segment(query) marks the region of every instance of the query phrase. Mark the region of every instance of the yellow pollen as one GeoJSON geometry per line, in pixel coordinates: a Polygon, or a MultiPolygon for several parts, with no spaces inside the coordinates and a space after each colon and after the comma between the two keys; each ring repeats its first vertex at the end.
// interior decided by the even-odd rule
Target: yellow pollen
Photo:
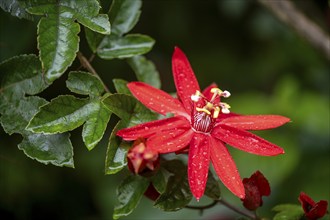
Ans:
{"type": "Polygon", "coordinates": [[[208,109],[212,109],[213,108],[213,104],[209,102],[208,101],[205,107],[208,109]]]}
{"type": "Polygon", "coordinates": [[[211,93],[215,94],[219,94],[220,95],[223,91],[218,88],[212,88],[211,91],[211,93]]]}
{"type": "Polygon", "coordinates": [[[204,112],[209,115],[211,115],[211,112],[208,110],[204,108],[200,108],[196,107],[196,110],[199,112],[204,112]]]}

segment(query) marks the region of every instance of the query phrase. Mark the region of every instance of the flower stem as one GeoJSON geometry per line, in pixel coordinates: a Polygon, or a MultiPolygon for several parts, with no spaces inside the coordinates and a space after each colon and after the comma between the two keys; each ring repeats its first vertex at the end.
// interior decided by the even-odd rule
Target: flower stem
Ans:
{"type": "Polygon", "coordinates": [[[82,66],[95,76],[101,81],[106,92],[110,93],[110,91],[106,85],[104,83],[98,74],[92,66],[87,58],[79,51],[78,50],[77,56],[82,66]]]}
{"type": "Polygon", "coordinates": [[[246,210],[240,209],[235,206],[234,206],[226,201],[227,200],[221,199],[219,199],[218,202],[235,212],[247,217],[254,220],[259,220],[259,217],[254,213],[249,212],[246,210]]]}

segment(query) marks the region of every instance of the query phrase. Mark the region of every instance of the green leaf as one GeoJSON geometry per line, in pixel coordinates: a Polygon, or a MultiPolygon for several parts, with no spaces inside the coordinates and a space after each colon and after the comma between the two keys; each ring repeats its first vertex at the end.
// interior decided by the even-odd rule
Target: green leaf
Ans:
{"type": "Polygon", "coordinates": [[[0,3],[0,7],[5,11],[11,13],[11,15],[15,16],[19,18],[23,18],[31,20],[33,20],[33,16],[29,14],[25,9],[31,6],[31,1],[29,0],[22,1],[20,0],[1,0],[0,3]]]}
{"type": "Polygon", "coordinates": [[[104,99],[103,102],[107,108],[118,116],[129,126],[131,126],[143,123],[149,121],[157,119],[157,118],[156,114],[152,112],[139,102],[133,97],[129,95],[123,94],[113,94],[104,99]]]}
{"type": "Polygon", "coordinates": [[[274,217],[273,219],[276,220],[299,220],[304,214],[304,212],[301,206],[300,205],[288,204],[282,204],[274,207],[272,210],[278,212],[274,217]]]}
{"type": "Polygon", "coordinates": [[[40,134],[34,134],[30,133],[29,135],[24,135],[23,141],[18,145],[19,149],[23,150],[26,155],[31,158],[35,159],[39,162],[46,164],[50,163],[54,165],[59,166],[74,167],[73,158],[73,150],[72,145],[69,139],[69,133],[61,134],[48,135],[40,134]]]}
{"type": "Polygon", "coordinates": [[[92,103],[97,106],[97,110],[90,113],[87,120],[83,127],[82,135],[84,143],[89,150],[92,150],[98,143],[102,138],[105,132],[108,123],[110,119],[111,113],[102,103],[102,102],[97,101],[92,103]]]}
{"type": "Polygon", "coordinates": [[[93,53],[96,53],[100,45],[104,38],[108,37],[90,30],[91,29],[85,28],[85,36],[88,44],[93,53]]]}
{"type": "Polygon", "coordinates": [[[177,160],[167,161],[164,165],[163,163],[165,169],[174,174],[170,176],[168,180],[165,192],[156,200],[154,206],[161,209],[165,211],[176,211],[182,208],[188,204],[192,200],[192,196],[188,182],[187,177],[187,168],[181,161],[177,160]]]}
{"type": "Polygon", "coordinates": [[[49,0],[47,3],[32,7],[27,10],[31,13],[38,15],[48,15],[40,19],[38,26],[38,47],[40,51],[40,58],[42,62],[43,69],[45,69],[45,76],[48,81],[53,81],[61,76],[72,63],[76,56],[76,52],[78,51],[79,41],[78,33],[80,32],[79,24],[75,23],[76,19],[82,24],[95,31],[105,34],[110,34],[110,24],[107,18],[107,15],[99,15],[98,12],[100,8],[98,1],[94,0],[81,1],[65,0],[58,1],[56,0],[49,0]]]}
{"type": "Polygon", "coordinates": [[[48,84],[44,81],[40,62],[35,55],[22,55],[15,57],[11,58],[5,61],[0,64],[0,76],[2,79],[0,91],[0,96],[5,97],[7,99],[0,103],[0,106],[8,101],[15,99],[20,99],[26,94],[30,95],[34,95],[42,91],[47,88],[51,84],[48,84]]]}
{"type": "Polygon", "coordinates": [[[111,112],[102,104],[102,100],[98,99],[79,99],[70,95],[63,95],[55,98],[49,103],[41,107],[39,111],[28,124],[27,129],[32,132],[39,133],[50,134],[61,133],[75,129],[85,123],[82,134],[85,145],[89,150],[93,149],[103,136],[110,118],[111,112]]]}
{"type": "Polygon", "coordinates": [[[118,36],[120,36],[124,34],[129,32],[136,24],[139,18],[141,12],[140,9],[142,5],[142,1],[140,0],[134,0],[136,1],[128,0],[114,0],[111,6],[109,14],[109,18],[112,25],[112,33],[118,36]]]}
{"type": "Polygon", "coordinates": [[[131,147],[126,143],[128,142],[123,142],[120,137],[116,136],[116,132],[121,129],[127,127],[127,124],[123,121],[119,121],[113,130],[110,136],[110,137],[106,154],[105,170],[105,174],[114,174],[118,172],[124,168],[127,164],[127,160],[126,157],[128,150],[131,147]]]}
{"type": "Polygon", "coordinates": [[[70,72],[69,75],[67,82],[66,80],[66,85],[70,90],[71,91],[78,94],[96,96],[100,96],[104,91],[103,83],[96,77],[86,72],[76,71],[78,72],[70,72]]]}
{"type": "Polygon", "coordinates": [[[128,62],[131,67],[135,73],[138,80],[146,83],[156,88],[160,88],[161,84],[159,74],[154,64],[143,56],[135,56],[133,57],[128,59],[128,62]]]}
{"type": "Polygon", "coordinates": [[[119,93],[130,95],[131,93],[127,86],[127,82],[128,83],[126,80],[120,79],[113,79],[113,81],[115,88],[118,94],[119,93]]]}
{"type": "Polygon", "coordinates": [[[49,103],[41,107],[39,112],[35,115],[28,125],[27,129],[33,132],[50,134],[53,133],[61,133],[72,130],[82,125],[88,117],[90,113],[98,110],[98,106],[89,102],[89,99],[79,99],[73,96],[69,95],[63,95],[55,98],[49,103]]]}
{"type": "Polygon", "coordinates": [[[32,55],[24,55],[22,56],[12,58],[0,64],[0,78],[2,76],[0,92],[0,110],[1,116],[0,121],[5,131],[10,134],[17,133],[21,134],[23,137],[23,141],[17,146],[29,157],[45,164],[53,164],[57,166],[63,166],[74,167],[73,162],[73,152],[71,143],[68,134],[53,135],[35,134],[24,129],[32,117],[40,109],[38,108],[48,102],[40,97],[32,96],[25,97],[25,94],[33,95],[42,91],[49,86],[43,80],[40,62],[36,56],[32,55]]]}
{"type": "Polygon", "coordinates": [[[167,179],[168,179],[165,173],[166,171],[162,168],[160,168],[156,174],[151,178],[152,183],[156,190],[161,194],[165,192],[166,188],[167,179]]]}
{"type": "Polygon", "coordinates": [[[218,200],[220,198],[221,194],[220,187],[218,182],[214,177],[212,172],[209,172],[208,174],[208,178],[205,190],[205,195],[211,198],[211,199],[218,200]]]}
{"type": "Polygon", "coordinates": [[[114,209],[113,219],[117,219],[121,217],[129,215],[136,207],[147,188],[149,184],[149,182],[147,179],[140,176],[135,176],[131,175],[126,178],[121,184],[118,188],[117,192],[118,202],[114,209]]]}
{"type": "Polygon", "coordinates": [[[110,36],[109,38],[105,38],[100,45],[100,46],[97,52],[99,56],[103,59],[126,58],[132,57],[134,56],[143,54],[149,52],[153,46],[155,42],[152,38],[146,35],[136,34],[128,34],[127,36],[121,37],[110,36]]]}

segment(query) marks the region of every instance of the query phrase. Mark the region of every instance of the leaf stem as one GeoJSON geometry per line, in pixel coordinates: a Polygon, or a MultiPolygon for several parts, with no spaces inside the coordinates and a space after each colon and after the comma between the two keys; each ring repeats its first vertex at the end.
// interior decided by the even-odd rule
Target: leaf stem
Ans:
{"type": "Polygon", "coordinates": [[[77,56],[82,66],[95,76],[101,81],[106,92],[110,93],[110,91],[98,74],[92,66],[87,58],[79,51],[78,50],[77,56]]]}
{"type": "Polygon", "coordinates": [[[260,219],[255,212],[253,213],[252,213],[247,210],[240,209],[237,207],[231,204],[225,200],[223,199],[218,199],[220,200],[215,200],[211,203],[207,205],[201,206],[192,206],[186,205],[185,208],[191,209],[200,210],[201,214],[205,209],[211,208],[217,204],[219,203],[237,213],[254,220],[260,220],[260,219]]]}

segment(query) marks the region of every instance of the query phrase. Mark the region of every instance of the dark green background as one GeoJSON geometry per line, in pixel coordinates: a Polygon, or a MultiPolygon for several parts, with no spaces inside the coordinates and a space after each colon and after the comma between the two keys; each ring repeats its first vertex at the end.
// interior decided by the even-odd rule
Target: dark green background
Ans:
{"type": "MultiPolygon", "coordinates": [[[[329,116],[329,65],[322,53],[316,50],[306,41],[289,27],[278,21],[271,12],[254,1],[237,0],[233,1],[180,1],[168,0],[156,1],[148,0],[143,2],[141,18],[137,25],[131,32],[147,34],[157,40],[154,49],[146,56],[155,63],[161,75],[164,91],[175,92],[171,71],[171,58],[174,46],[178,46],[187,54],[202,88],[213,82],[218,83],[219,87],[230,91],[232,95],[227,101],[232,107],[232,111],[243,114],[280,114],[291,118],[292,122],[275,130],[258,132],[259,135],[283,147],[287,154],[276,157],[268,158],[252,155],[230,148],[243,178],[249,176],[259,168],[269,180],[272,188],[272,195],[264,200],[264,206],[260,212],[266,216],[272,216],[271,207],[281,203],[298,203],[297,198],[300,191],[304,191],[316,200],[324,199],[330,201],[329,116]]],[[[72,132],[72,140],[74,147],[75,169],[46,166],[28,158],[16,147],[22,138],[18,135],[9,136],[0,128],[0,215],[8,219],[111,219],[114,204],[116,200],[115,190],[120,181],[125,177],[126,171],[113,176],[104,176],[104,165],[107,140],[113,124],[117,119],[113,117],[104,140],[92,151],[88,152],[81,139],[81,129],[72,132]]],[[[11,16],[0,10],[0,62],[15,55],[26,53],[38,54],[36,41],[37,23],[11,16]]],[[[187,210],[171,213],[166,213],[153,208],[150,200],[143,198],[137,210],[125,219],[218,219],[232,213],[219,205],[205,212],[201,218],[197,211],[187,210]]],[[[122,78],[130,81],[135,79],[134,74],[125,61],[121,60],[106,61],[96,58],[92,64],[113,92],[112,78],[122,78]]],[[[329,8],[326,0],[314,1],[301,0],[295,2],[302,12],[328,31],[329,8]]],[[[60,94],[69,93],[65,86],[66,74],[41,95],[49,100],[60,94]]],[[[80,49],[87,57],[91,54],[82,31],[80,49]]],[[[240,206],[240,201],[221,186],[225,198],[240,206]]],[[[106,12],[111,2],[104,1],[103,7],[106,12]]],[[[207,204],[210,200],[203,198],[199,204],[207,204]]],[[[79,63],[75,62],[71,69],[79,68],[79,63]]]]}

